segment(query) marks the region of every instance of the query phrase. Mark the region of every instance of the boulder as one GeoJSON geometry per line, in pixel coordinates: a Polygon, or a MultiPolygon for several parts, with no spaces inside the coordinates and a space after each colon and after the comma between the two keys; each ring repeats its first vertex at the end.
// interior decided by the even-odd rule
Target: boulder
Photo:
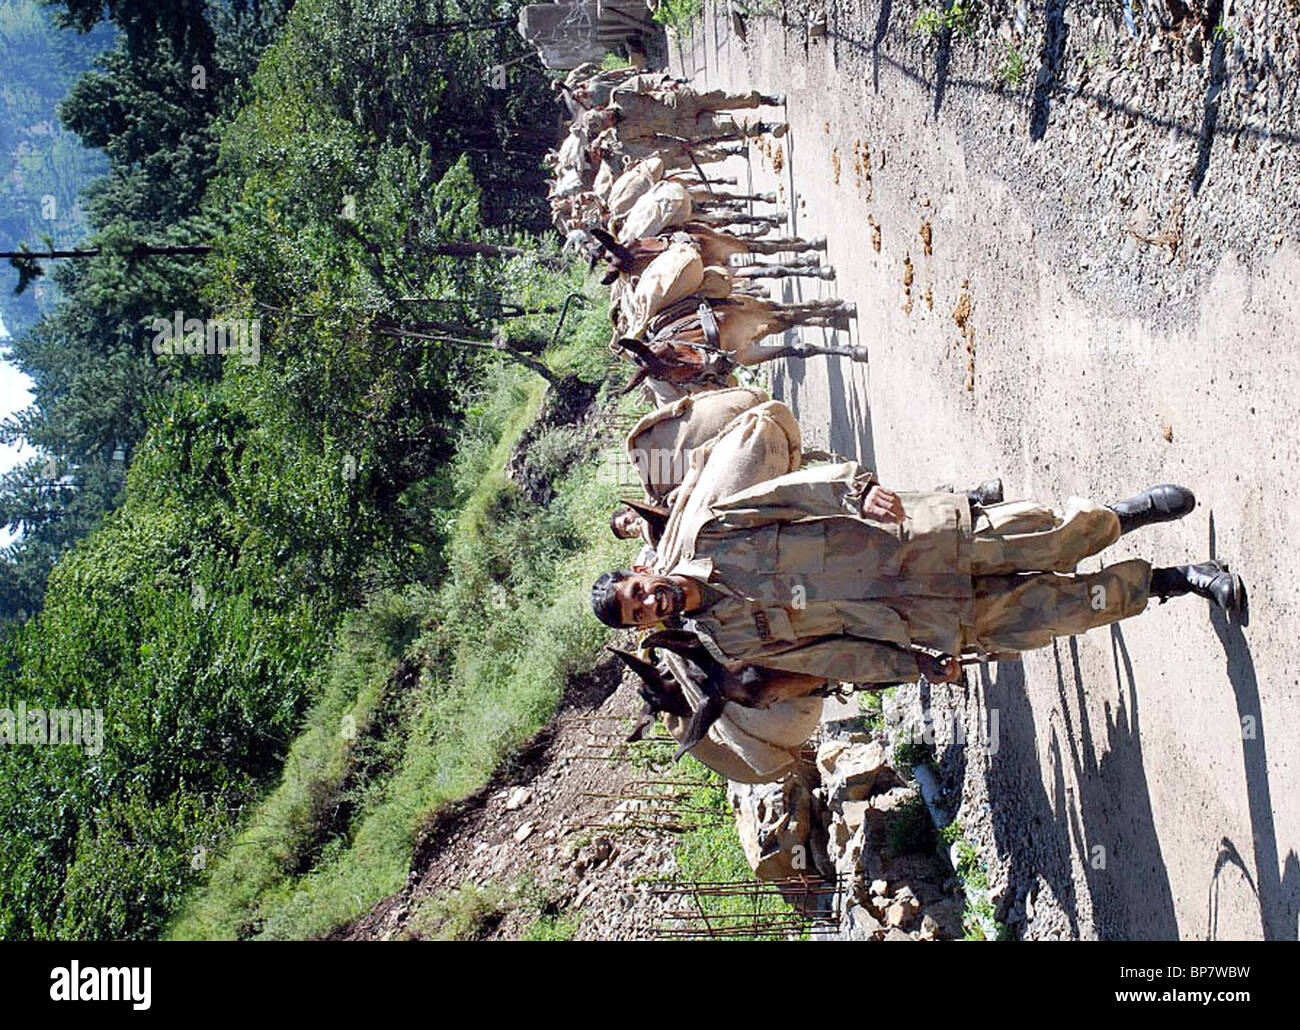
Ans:
{"type": "Polygon", "coordinates": [[[791,774],[776,783],[752,784],[730,783],[728,789],[728,796],[735,814],[738,836],[747,859],[759,879],[770,880],[816,875],[811,861],[812,814],[811,793],[795,774],[791,774]]]}
{"type": "Polygon", "coordinates": [[[850,905],[846,910],[841,921],[841,934],[849,940],[877,940],[886,928],[865,908],[861,906],[850,905]]]}
{"type": "Polygon", "coordinates": [[[863,743],[831,739],[820,746],[817,753],[817,766],[832,806],[850,801],[860,801],[869,798],[878,781],[890,774],[884,744],[874,740],[863,743]]]}

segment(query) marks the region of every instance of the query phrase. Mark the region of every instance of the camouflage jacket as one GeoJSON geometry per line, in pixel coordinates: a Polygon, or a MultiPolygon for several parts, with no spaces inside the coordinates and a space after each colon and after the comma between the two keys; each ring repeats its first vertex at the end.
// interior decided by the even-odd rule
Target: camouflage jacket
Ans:
{"type": "Polygon", "coordinates": [[[942,493],[900,493],[907,519],[901,524],[879,522],[860,515],[864,497],[876,480],[871,472],[854,462],[811,467],[720,495],[712,486],[731,477],[712,474],[707,454],[691,470],[674,500],[673,512],[660,543],[655,571],[706,581],[725,596],[703,611],[691,613],[702,639],[719,660],[818,675],[833,681],[889,683],[915,679],[919,672],[911,649],[914,644],[956,655],[972,622],[973,585],[970,570],[971,513],[965,496],[942,493]]]}

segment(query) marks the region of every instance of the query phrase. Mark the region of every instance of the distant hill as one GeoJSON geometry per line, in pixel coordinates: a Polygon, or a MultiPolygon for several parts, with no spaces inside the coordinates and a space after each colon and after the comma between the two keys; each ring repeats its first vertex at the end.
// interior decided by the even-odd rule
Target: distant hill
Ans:
{"type": "MultiPolygon", "coordinates": [[[[73,244],[87,233],[77,196],[87,183],[107,170],[107,161],[101,153],[83,148],[75,135],[59,126],[57,107],[78,75],[89,69],[95,56],[113,45],[114,29],[107,21],[85,35],[55,27],[51,11],[36,0],[8,0],[0,6],[0,249],[11,250],[21,241],[37,247],[46,235],[61,245],[73,244]]],[[[0,313],[10,333],[17,335],[35,321],[40,309],[50,304],[56,287],[49,280],[18,297],[13,294],[18,275],[6,262],[0,270],[0,313]]]]}

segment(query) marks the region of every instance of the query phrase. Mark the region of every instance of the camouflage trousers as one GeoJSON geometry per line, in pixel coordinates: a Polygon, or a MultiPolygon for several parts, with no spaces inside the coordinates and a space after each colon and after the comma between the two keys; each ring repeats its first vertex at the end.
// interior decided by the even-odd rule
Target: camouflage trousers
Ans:
{"type": "Polygon", "coordinates": [[[676,110],[688,113],[696,117],[704,113],[731,110],[754,109],[762,106],[762,95],[756,90],[740,93],[730,93],[720,88],[712,91],[699,92],[671,91],[666,94],[666,105],[676,110]]]}
{"type": "Polygon", "coordinates": [[[727,93],[721,89],[702,93],[669,91],[660,99],[644,99],[629,98],[620,102],[625,114],[625,121],[619,124],[618,133],[621,138],[631,138],[664,135],[687,138],[738,137],[753,134],[753,126],[724,112],[736,110],[751,110],[761,106],[761,95],[756,91],[739,94],[727,93]]]}
{"type": "Polygon", "coordinates": [[[974,625],[966,632],[966,647],[986,653],[1027,650],[1048,645],[1053,638],[1073,635],[1141,613],[1147,605],[1151,568],[1144,560],[1127,560],[1088,574],[1075,574],[1078,561],[1096,554],[1120,537],[1120,524],[1114,512],[1093,502],[1072,498],[1061,512],[1031,501],[1008,502],[983,508],[974,521],[971,551],[974,592],[974,625]]]}

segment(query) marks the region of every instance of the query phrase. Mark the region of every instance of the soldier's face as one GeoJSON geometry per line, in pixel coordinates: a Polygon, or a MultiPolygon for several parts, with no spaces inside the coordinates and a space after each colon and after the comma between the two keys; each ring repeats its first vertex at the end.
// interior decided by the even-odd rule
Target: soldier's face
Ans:
{"type": "Polygon", "coordinates": [[[618,582],[614,590],[619,599],[623,625],[643,627],[656,624],[684,610],[685,606],[685,594],[682,588],[667,578],[646,573],[635,573],[618,582]]]}
{"type": "Polygon", "coordinates": [[[612,525],[615,535],[621,539],[632,539],[639,536],[642,530],[642,520],[637,514],[629,509],[620,509],[613,518],[612,525]]]}

